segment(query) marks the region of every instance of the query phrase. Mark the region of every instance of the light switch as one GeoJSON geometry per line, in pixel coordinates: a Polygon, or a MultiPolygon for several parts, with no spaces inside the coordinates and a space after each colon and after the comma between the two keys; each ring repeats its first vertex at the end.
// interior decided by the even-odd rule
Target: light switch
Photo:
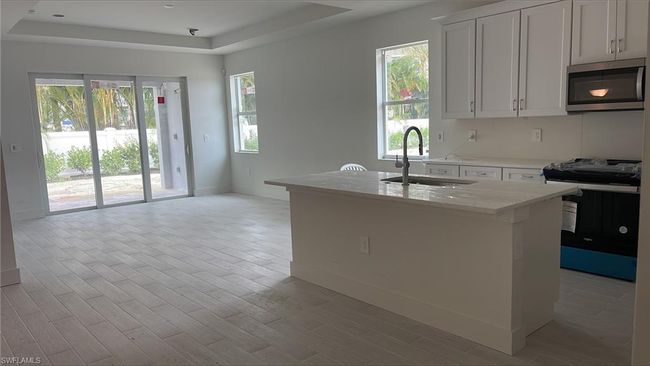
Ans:
{"type": "Polygon", "coordinates": [[[208,134],[204,134],[203,136],[203,140],[206,144],[207,143],[209,139],[209,135],[208,134]]]}
{"type": "Polygon", "coordinates": [[[10,151],[13,152],[21,152],[22,150],[22,146],[17,144],[11,144],[10,147],[10,151]]]}

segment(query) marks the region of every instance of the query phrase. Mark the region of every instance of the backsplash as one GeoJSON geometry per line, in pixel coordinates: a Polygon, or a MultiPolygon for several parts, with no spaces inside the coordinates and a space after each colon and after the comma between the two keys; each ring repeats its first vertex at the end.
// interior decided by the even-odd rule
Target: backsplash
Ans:
{"type": "Polygon", "coordinates": [[[561,160],[578,157],[636,159],[641,159],[642,151],[643,125],[644,111],[616,111],[614,112],[596,112],[557,117],[506,118],[494,119],[440,120],[431,122],[431,135],[430,154],[432,158],[443,157],[450,153],[467,156],[520,158],[525,159],[548,159],[561,160]],[[532,131],[535,127],[542,129],[542,142],[532,142],[532,131]],[[467,142],[467,132],[472,129],[478,131],[478,142],[467,142]],[[436,131],[444,130],[444,143],[435,141],[436,131]]]}

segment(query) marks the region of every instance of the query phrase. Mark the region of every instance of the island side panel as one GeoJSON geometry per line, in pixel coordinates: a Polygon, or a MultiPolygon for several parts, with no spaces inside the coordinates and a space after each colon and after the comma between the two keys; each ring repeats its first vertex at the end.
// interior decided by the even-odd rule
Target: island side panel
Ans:
{"type": "Polygon", "coordinates": [[[428,206],[358,197],[341,194],[292,189],[290,193],[291,205],[293,260],[291,266],[292,275],[472,340],[501,351],[512,354],[525,343],[525,332],[521,331],[525,279],[520,278],[517,286],[513,285],[513,276],[524,270],[515,268],[514,250],[517,237],[525,244],[527,226],[495,215],[472,213],[428,206]],[[361,237],[369,237],[369,254],[361,253],[361,237]]]}
{"type": "Polygon", "coordinates": [[[524,275],[523,290],[525,331],[528,335],[538,329],[553,319],[554,305],[559,298],[560,272],[560,252],[562,216],[562,201],[561,196],[553,199],[541,202],[530,206],[528,219],[522,223],[524,231],[523,235],[524,275]]]}

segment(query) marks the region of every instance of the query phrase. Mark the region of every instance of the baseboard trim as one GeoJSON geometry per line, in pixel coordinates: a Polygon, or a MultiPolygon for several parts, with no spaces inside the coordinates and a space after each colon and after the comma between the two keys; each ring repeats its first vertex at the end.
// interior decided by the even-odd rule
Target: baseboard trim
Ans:
{"type": "Polygon", "coordinates": [[[17,284],[21,282],[20,276],[20,272],[19,268],[12,268],[14,269],[5,270],[0,273],[0,286],[2,287],[10,285],[17,284]]]}
{"type": "Polygon", "coordinates": [[[407,317],[489,347],[507,354],[512,355],[525,346],[525,329],[520,328],[512,331],[493,324],[488,323],[427,303],[382,289],[375,286],[336,274],[316,265],[301,265],[292,260],[291,265],[291,275],[295,277],[318,285],[407,317]]]}
{"type": "Polygon", "coordinates": [[[46,215],[45,211],[41,209],[31,209],[29,210],[15,211],[11,211],[11,217],[13,221],[20,221],[41,218],[45,217],[46,215]]]}
{"type": "Polygon", "coordinates": [[[194,196],[204,196],[215,195],[221,193],[217,187],[207,187],[203,188],[195,188],[194,192],[194,196]]]}

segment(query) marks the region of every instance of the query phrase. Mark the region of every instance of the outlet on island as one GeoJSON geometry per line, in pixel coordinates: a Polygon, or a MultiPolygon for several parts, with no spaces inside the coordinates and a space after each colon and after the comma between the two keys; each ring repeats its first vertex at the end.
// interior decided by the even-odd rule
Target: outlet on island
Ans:
{"type": "Polygon", "coordinates": [[[369,255],[369,237],[361,237],[360,240],[360,252],[363,254],[369,255]]]}

